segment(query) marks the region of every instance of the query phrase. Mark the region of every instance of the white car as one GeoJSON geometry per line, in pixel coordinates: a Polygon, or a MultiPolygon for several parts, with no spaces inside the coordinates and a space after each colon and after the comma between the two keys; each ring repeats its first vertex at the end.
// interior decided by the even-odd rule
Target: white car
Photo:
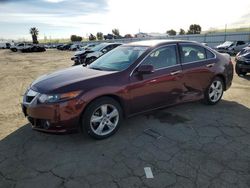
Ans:
{"type": "Polygon", "coordinates": [[[224,43],[217,46],[216,45],[216,50],[219,52],[223,53],[227,53],[231,55],[234,55],[241,51],[241,50],[249,45],[247,42],[243,41],[228,41],[224,42],[224,43]]]}
{"type": "Polygon", "coordinates": [[[0,43],[0,49],[9,49],[11,45],[10,43],[0,43]]]}

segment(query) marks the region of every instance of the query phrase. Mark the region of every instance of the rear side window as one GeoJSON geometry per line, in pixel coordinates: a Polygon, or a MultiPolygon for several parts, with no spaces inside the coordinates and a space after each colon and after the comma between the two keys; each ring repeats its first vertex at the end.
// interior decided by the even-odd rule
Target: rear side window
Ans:
{"type": "Polygon", "coordinates": [[[206,53],[205,48],[204,48],[200,46],[185,44],[180,45],[181,47],[181,57],[182,63],[194,62],[195,61],[205,60],[206,58],[206,53]]]}

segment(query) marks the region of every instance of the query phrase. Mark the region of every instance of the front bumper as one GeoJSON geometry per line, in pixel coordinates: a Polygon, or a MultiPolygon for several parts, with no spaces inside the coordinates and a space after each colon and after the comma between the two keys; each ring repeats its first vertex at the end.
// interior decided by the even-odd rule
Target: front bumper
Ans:
{"type": "Polygon", "coordinates": [[[33,129],[35,129],[41,131],[55,133],[66,132],[78,129],[79,127],[80,117],[83,110],[85,106],[85,103],[79,99],[73,99],[68,101],[60,102],[62,103],[40,104],[38,103],[37,98],[34,98],[30,103],[24,102],[21,105],[23,113],[28,120],[31,124],[33,129]]]}
{"type": "Polygon", "coordinates": [[[250,65],[238,64],[238,67],[241,69],[248,70],[249,72],[250,68],[250,65]]]}
{"type": "Polygon", "coordinates": [[[245,72],[250,72],[250,64],[245,63],[247,62],[236,60],[236,66],[240,69],[245,72]]]}

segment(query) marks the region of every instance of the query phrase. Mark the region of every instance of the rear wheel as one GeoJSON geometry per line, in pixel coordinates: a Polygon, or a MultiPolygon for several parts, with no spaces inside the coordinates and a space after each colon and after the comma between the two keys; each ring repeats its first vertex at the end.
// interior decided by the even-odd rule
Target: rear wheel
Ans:
{"type": "Polygon", "coordinates": [[[82,125],[83,127],[90,136],[96,139],[103,139],[108,137],[112,135],[119,129],[121,121],[122,121],[122,110],[118,102],[111,98],[107,97],[104,97],[97,99],[90,104],[86,109],[84,114],[82,117],[82,125]]]}
{"type": "Polygon", "coordinates": [[[217,77],[213,79],[213,80],[209,86],[206,90],[204,94],[204,100],[206,104],[213,105],[219,102],[221,99],[223,95],[224,89],[224,84],[221,78],[217,77]]]}

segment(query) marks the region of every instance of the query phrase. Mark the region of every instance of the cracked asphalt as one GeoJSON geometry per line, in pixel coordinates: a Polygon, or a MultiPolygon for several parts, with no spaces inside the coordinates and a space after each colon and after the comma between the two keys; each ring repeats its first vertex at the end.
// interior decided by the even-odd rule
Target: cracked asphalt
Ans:
{"type": "Polygon", "coordinates": [[[8,99],[1,97],[0,102],[3,107],[0,112],[0,188],[17,187],[28,187],[44,188],[65,187],[70,188],[79,187],[94,188],[98,187],[103,188],[154,187],[158,188],[171,187],[179,187],[188,188],[199,187],[224,188],[237,187],[246,188],[250,187],[250,75],[243,78],[235,75],[232,87],[224,93],[223,100],[215,106],[206,106],[200,102],[188,103],[144,114],[125,120],[120,129],[115,135],[105,140],[97,141],[79,133],[66,134],[62,135],[47,134],[31,130],[30,126],[21,114],[20,104],[21,94],[28,85],[28,83],[42,72],[46,72],[70,65],[68,58],[73,54],[68,52],[49,51],[44,54],[15,54],[5,51],[0,51],[0,60],[1,72],[1,76],[5,74],[8,78],[2,78],[0,82],[1,90],[1,95],[16,83],[23,86],[15,90],[14,94],[10,93],[8,99]],[[143,167],[151,167],[154,179],[147,179],[143,167]],[[144,132],[149,128],[161,136],[157,138],[144,132]],[[47,69],[39,69],[55,59],[52,58],[59,58],[47,69]],[[41,55],[51,58],[40,61],[41,55]],[[23,76],[23,79],[13,80],[19,76],[23,76]]]}

